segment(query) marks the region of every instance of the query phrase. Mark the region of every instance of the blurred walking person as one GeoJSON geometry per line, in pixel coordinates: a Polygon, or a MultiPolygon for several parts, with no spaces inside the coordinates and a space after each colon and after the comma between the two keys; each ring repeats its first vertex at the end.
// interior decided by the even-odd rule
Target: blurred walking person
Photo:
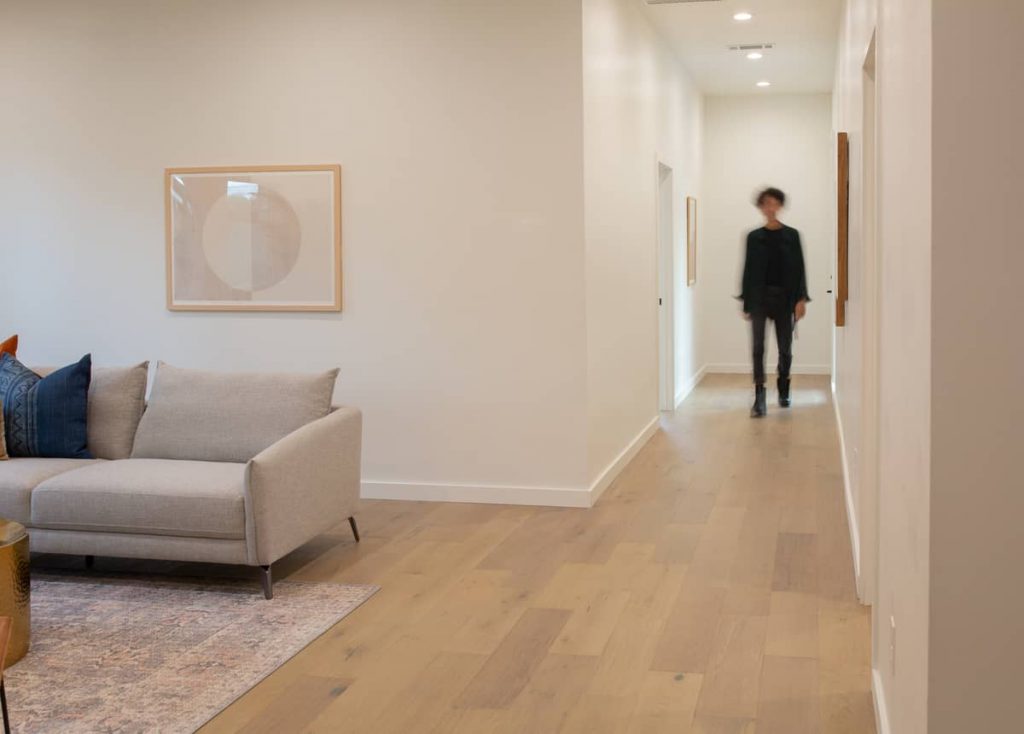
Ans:
{"type": "Polygon", "coordinates": [[[750,232],[747,238],[741,295],[744,317],[751,323],[753,371],[755,399],[751,412],[752,417],[764,417],[767,412],[764,356],[767,320],[774,322],[779,358],[777,380],[779,404],[784,408],[790,405],[792,345],[795,324],[806,315],[806,305],[810,300],[807,289],[805,267],[799,231],[779,221],[779,214],[785,205],[786,195],[778,188],[768,188],[757,194],[756,205],[767,221],[764,226],[750,232]]]}

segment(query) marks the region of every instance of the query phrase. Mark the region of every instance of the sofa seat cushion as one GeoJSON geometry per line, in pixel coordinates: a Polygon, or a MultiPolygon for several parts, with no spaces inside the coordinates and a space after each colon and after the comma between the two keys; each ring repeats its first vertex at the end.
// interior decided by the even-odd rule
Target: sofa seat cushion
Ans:
{"type": "Polygon", "coordinates": [[[0,462],[0,517],[18,522],[29,526],[31,518],[31,494],[34,488],[42,482],[62,473],[81,468],[99,462],[95,460],[52,458],[13,458],[0,462]]]}
{"type": "Polygon", "coordinates": [[[233,539],[245,538],[244,488],[246,464],[148,459],[130,459],[99,463],[42,482],[32,493],[31,525],[51,529],[233,539]]]}

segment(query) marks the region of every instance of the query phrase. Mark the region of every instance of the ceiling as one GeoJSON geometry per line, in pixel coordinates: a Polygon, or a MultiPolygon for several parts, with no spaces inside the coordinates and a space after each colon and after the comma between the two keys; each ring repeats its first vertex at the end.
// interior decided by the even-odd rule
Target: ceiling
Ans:
{"type": "Polygon", "coordinates": [[[658,29],[673,45],[679,58],[689,70],[700,89],[707,94],[801,93],[830,91],[833,85],[841,0],[719,0],[657,4],[648,4],[646,0],[635,0],[642,4],[658,29]],[[776,47],[765,51],[761,60],[748,60],[745,52],[727,50],[730,45],[774,43],[776,47]],[[732,15],[742,11],[753,13],[753,18],[745,23],[734,20],[732,15]],[[762,89],[755,85],[762,80],[770,81],[772,86],[762,89]]]}

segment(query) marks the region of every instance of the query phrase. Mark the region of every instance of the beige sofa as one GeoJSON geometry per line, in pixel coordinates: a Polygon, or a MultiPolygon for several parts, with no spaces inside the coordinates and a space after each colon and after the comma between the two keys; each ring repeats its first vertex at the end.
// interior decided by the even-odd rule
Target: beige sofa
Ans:
{"type": "Polygon", "coordinates": [[[87,565],[96,556],[192,561],[259,566],[265,597],[272,598],[272,563],[348,518],[357,542],[358,532],[354,517],[360,483],[361,415],[358,410],[330,405],[337,371],[318,374],[232,374],[180,369],[158,364],[148,404],[145,399],[148,364],[125,368],[94,368],[88,401],[88,443],[95,460],[16,458],[0,462],[0,515],[28,526],[32,552],[86,555],[87,565]]]}

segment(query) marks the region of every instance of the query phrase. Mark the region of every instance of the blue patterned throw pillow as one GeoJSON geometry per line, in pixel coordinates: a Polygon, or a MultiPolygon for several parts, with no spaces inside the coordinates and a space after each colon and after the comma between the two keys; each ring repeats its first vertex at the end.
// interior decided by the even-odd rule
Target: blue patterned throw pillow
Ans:
{"type": "Polygon", "coordinates": [[[91,355],[86,355],[78,362],[55,371],[43,379],[7,353],[0,357],[0,395],[8,454],[13,457],[93,458],[87,448],[87,401],[91,375],[91,355]]]}

